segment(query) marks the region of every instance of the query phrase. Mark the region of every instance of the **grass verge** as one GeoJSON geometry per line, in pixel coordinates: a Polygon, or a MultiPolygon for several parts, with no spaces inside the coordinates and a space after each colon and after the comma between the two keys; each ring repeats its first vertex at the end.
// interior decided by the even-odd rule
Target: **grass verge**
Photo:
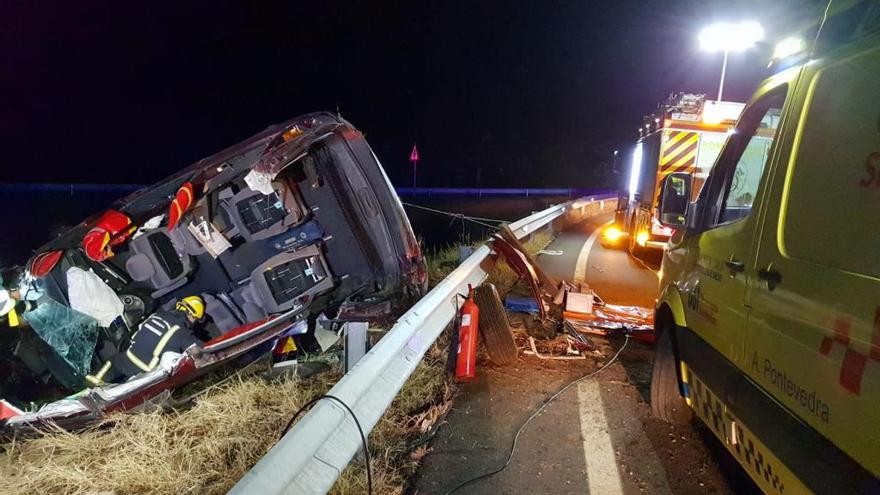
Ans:
{"type": "MultiPolygon", "coordinates": [[[[0,494],[62,493],[76,495],[111,493],[118,495],[141,494],[226,493],[274,444],[291,415],[307,401],[328,391],[341,375],[341,371],[337,368],[303,380],[291,378],[269,380],[255,373],[240,376],[196,399],[191,407],[178,411],[114,415],[89,430],[76,433],[50,431],[31,439],[15,441],[4,446],[5,453],[0,458],[0,494]]],[[[369,438],[374,482],[374,493],[401,494],[419,459],[417,447],[450,405],[452,390],[446,380],[444,351],[435,346],[418,367],[369,438]]],[[[341,476],[331,493],[342,495],[366,493],[365,469],[354,462],[341,476]]]]}

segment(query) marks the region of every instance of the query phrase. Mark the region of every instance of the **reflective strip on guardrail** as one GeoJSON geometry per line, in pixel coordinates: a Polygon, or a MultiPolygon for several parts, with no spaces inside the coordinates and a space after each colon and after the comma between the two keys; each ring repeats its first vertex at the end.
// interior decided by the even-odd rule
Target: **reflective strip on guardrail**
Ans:
{"type": "MultiPolygon", "coordinates": [[[[357,416],[366,435],[372,430],[429,348],[456,315],[456,295],[465,293],[468,285],[477,286],[487,277],[487,263],[491,253],[490,247],[484,244],[401,317],[393,327],[328,393],[344,401],[357,416]]],[[[326,494],[362,445],[355,421],[336,401],[320,401],[233,487],[229,493],[270,495],[281,494],[326,494]]],[[[509,225],[520,239],[547,225],[567,212],[578,213],[576,220],[608,209],[616,196],[606,194],[577,199],[544,210],[509,225]]]]}

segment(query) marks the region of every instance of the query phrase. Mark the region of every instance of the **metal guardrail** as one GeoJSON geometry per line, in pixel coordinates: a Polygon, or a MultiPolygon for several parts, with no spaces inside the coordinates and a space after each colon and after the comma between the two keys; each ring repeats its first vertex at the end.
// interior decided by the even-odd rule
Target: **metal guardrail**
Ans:
{"type": "Polygon", "coordinates": [[[605,193],[581,198],[554,206],[533,214],[525,218],[509,224],[509,228],[513,231],[517,238],[521,239],[534,233],[568,212],[576,212],[583,209],[592,204],[599,203],[600,210],[604,209],[605,202],[611,200],[616,200],[617,197],[616,193],[605,193]]]}
{"type": "MultiPolygon", "coordinates": [[[[469,285],[478,286],[486,277],[492,263],[490,246],[484,244],[400,318],[392,328],[328,393],[340,399],[353,410],[367,435],[373,429],[431,345],[456,315],[456,294],[464,293],[469,285]]],[[[230,493],[235,495],[252,494],[270,495],[279,494],[326,494],[361,446],[360,435],[353,419],[342,406],[333,401],[320,401],[233,487],[230,493]]],[[[579,220],[610,209],[614,195],[605,194],[573,200],[544,210],[509,225],[520,239],[546,226],[567,213],[572,215],[572,220],[579,220]]]]}
{"type": "Polygon", "coordinates": [[[500,196],[515,197],[545,197],[549,196],[575,198],[592,195],[604,192],[604,190],[592,189],[546,188],[427,188],[395,187],[396,192],[402,196],[455,196],[488,197],[500,196]]]}

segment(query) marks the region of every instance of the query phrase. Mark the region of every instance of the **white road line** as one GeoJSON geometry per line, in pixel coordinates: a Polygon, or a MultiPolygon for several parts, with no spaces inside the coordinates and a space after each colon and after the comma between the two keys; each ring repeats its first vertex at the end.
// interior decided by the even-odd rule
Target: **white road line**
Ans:
{"type": "Polygon", "coordinates": [[[587,380],[577,385],[579,403],[581,432],[583,437],[583,450],[586,463],[589,488],[589,493],[593,495],[614,495],[623,493],[622,485],[612,444],[607,421],[598,383],[593,380],[587,380]]]}
{"type": "Polygon", "coordinates": [[[589,255],[596,240],[604,228],[614,222],[614,220],[610,220],[595,229],[593,233],[588,237],[581,250],[578,256],[576,263],[573,280],[576,283],[584,281],[588,264],[589,255]]]}

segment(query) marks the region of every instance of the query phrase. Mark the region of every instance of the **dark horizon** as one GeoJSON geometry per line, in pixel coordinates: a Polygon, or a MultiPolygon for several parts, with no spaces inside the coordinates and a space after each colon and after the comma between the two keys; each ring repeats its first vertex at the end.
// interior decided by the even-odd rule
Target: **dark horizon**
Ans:
{"type": "Polygon", "coordinates": [[[745,101],[763,76],[772,44],[797,26],[816,18],[823,2],[693,1],[647,3],[626,0],[598,7],[569,1],[538,6],[525,2],[396,6],[335,3],[302,6],[281,2],[165,5],[65,4],[51,9],[23,2],[8,2],[3,20],[4,63],[2,137],[6,149],[4,182],[150,183],[277,122],[316,110],[338,111],[364,132],[395,185],[411,185],[409,153],[414,142],[420,147],[419,185],[431,187],[602,187],[611,179],[607,162],[612,150],[634,142],[639,121],[672,91],[716,94],[722,56],[698,51],[696,31],[714,20],[757,19],[766,27],[767,42],[743,54],[731,54],[724,99],[745,101]]]}

